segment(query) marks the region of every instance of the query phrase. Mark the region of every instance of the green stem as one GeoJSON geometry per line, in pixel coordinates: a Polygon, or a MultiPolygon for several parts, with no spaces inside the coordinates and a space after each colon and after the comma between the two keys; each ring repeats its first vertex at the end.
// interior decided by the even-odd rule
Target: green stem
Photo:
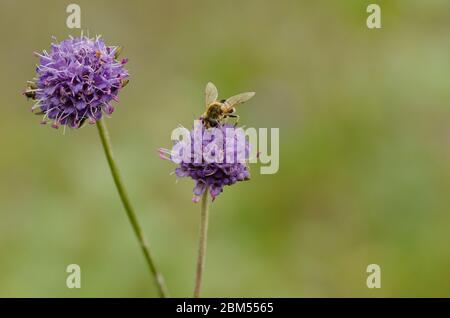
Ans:
{"type": "Polygon", "coordinates": [[[200,297],[201,286],[205,262],[207,239],[208,224],[209,212],[208,187],[204,193],[202,197],[201,209],[200,230],[199,240],[198,253],[196,273],[194,295],[195,299],[200,297]]]}
{"type": "Polygon", "coordinates": [[[113,179],[130,222],[143,252],[152,276],[154,277],[158,290],[159,296],[164,298],[168,296],[167,288],[166,288],[163,277],[158,271],[151,255],[148,244],[142,230],[130,201],[128,195],[124,186],[115,161],[107,129],[103,119],[96,122],[97,123],[98,130],[103,147],[111,172],[113,179]]]}

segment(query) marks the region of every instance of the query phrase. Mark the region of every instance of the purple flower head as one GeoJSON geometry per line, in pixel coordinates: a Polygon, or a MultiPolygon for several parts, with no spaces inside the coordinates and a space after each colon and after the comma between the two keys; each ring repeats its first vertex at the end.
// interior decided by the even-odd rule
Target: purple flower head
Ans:
{"type": "Polygon", "coordinates": [[[52,121],[52,127],[57,128],[61,125],[67,125],[73,128],[79,128],[87,119],[90,123],[94,123],[102,118],[103,113],[110,115],[114,110],[111,101],[116,100],[119,90],[127,84],[128,71],[123,67],[127,60],[117,61],[120,51],[120,47],[106,46],[103,40],[98,36],[93,40],[83,35],[75,38],[71,37],[59,43],[52,43],[50,52],[35,53],[40,59],[39,64],[36,69],[37,75],[34,81],[29,82],[29,87],[25,95],[37,101],[32,110],[40,110],[36,113],[44,115],[43,122],[52,121]]]}
{"type": "Polygon", "coordinates": [[[198,202],[202,194],[208,189],[213,200],[223,191],[224,186],[228,185],[232,185],[238,182],[250,179],[250,173],[248,169],[247,163],[250,151],[249,144],[242,129],[229,124],[225,124],[219,125],[215,128],[209,130],[200,124],[188,133],[190,142],[184,142],[182,146],[180,141],[176,141],[173,149],[169,150],[161,148],[159,152],[161,158],[175,162],[180,165],[175,169],[175,174],[179,177],[191,177],[196,183],[193,192],[194,194],[193,201],[198,202]],[[189,155],[185,156],[187,150],[189,155]]]}

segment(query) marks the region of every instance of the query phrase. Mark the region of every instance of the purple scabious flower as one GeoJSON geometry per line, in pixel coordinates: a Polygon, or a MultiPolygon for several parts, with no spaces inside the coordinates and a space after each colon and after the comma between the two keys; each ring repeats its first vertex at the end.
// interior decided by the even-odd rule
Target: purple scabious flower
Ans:
{"type": "Polygon", "coordinates": [[[52,43],[50,52],[35,53],[40,59],[36,69],[37,75],[35,79],[29,82],[29,87],[24,94],[37,101],[31,110],[44,115],[42,123],[52,122],[52,127],[57,128],[61,125],[66,125],[72,128],[80,128],[87,119],[91,124],[101,119],[104,114],[110,115],[114,110],[111,104],[112,100],[117,101],[119,90],[127,84],[129,73],[124,67],[127,59],[117,60],[120,52],[120,47],[112,46],[106,46],[103,40],[98,36],[92,39],[82,35],[78,37],[71,37],[59,43],[52,43]]]}
{"type": "Polygon", "coordinates": [[[206,128],[200,124],[190,131],[186,130],[191,142],[176,141],[172,150],[161,148],[159,150],[159,154],[162,159],[173,161],[179,165],[175,170],[176,177],[189,177],[196,182],[193,192],[193,202],[198,202],[202,194],[208,189],[213,200],[223,191],[224,186],[232,185],[240,181],[250,180],[250,174],[247,163],[250,151],[250,146],[242,129],[229,124],[221,124],[214,128],[206,128]],[[186,152],[191,155],[185,157],[186,152]]]}

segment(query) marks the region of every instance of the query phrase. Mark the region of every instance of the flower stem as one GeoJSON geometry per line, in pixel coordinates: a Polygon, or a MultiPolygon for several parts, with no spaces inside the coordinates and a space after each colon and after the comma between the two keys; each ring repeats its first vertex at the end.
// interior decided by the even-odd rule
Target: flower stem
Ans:
{"type": "Polygon", "coordinates": [[[152,276],[153,276],[158,289],[159,296],[164,298],[168,296],[167,288],[166,288],[163,277],[158,271],[149,249],[149,247],[130,201],[128,195],[124,186],[115,161],[107,128],[103,119],[98,121],[97,122],[98,131],[103,146],[113,179],[130,222],[143,252],[152,276]]]}
{"type": "Polygon", "coordinates": [[[199,298],[201,289],[202,279],[204,269],[207,239],[208,224],[209,212],[208,187],[204,192],[202,198],[201,209],[200,230],[198,252],[197,264],[194,295],[195,298],[199,298]]]}

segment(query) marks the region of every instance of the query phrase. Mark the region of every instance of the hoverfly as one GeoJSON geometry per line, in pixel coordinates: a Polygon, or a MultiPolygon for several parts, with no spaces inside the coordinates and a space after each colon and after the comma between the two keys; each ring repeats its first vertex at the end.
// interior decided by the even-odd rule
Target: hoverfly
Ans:
{"type": "Polygon", "coordinates": [[[201,117],[206,128],[218,126],[222,119],[229,118],[236,118],[235,127],[239,120],[239,115],[235,115],[235,106],[236,106],[245,102],[252,98],[256,94],[253,92],[248,92],[235,95],[227,99],[218,101],[218,91],[216,87],[213,83],[209,82],[206,86],[205,92],[206,110],[204,114],[201,117]]]}

